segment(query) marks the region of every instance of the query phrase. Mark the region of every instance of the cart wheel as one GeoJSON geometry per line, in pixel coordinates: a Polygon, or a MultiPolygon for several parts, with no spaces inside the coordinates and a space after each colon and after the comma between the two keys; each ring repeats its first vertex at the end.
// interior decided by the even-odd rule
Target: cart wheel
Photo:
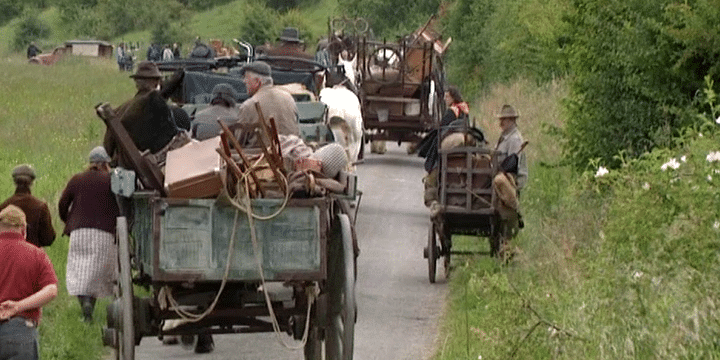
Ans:
{"type": "Polygon", "coordinates": [[[316,328],[310,330],[307,341],[304,347],[304,360],[322,360],[322,341],[318,332],[316,328]]]}
{"type": "Polygon", "coordinates": [[[435,283],[436,273],[436,265],[438,257],[438,249],[436,243],[436,238],[435,225],[431,224],[429,228],[428,235],[427,256],[428,262],[428,271],[429,279],[430,283],[435,283]]]}
{"type": "Polygon", "coordinates": [[[355,285],[355,259],[352,238],[351,222],[346,214],[339,214],[337,219],[340,230],[340,239],[334,239],[332,246],[334,251],[330,252],[328,271],[329,277],[328,332],[326,336],[326,359],[353,360],[354,336],[354,329],[356,318],[355,285]]]}
{"type": "Polygon", "coordinates": [[[116,332],[117,340],[116,359],[121,360],[134,360],[135,351],[135,339],[133,317],[133,291],[131,274],[130,253],[127,221],[125,217],[118,217],[116,233],[118,244],[118,256],[119,278],[116,297],[120,297],[121,317],[121,323],[116,332]]]}

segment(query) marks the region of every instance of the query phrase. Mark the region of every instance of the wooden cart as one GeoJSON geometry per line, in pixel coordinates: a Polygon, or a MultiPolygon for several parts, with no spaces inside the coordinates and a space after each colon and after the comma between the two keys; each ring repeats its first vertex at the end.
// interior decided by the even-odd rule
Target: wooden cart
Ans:
{"type": "Polygon", "coordinates": [[[328,197],[289,200],[284,208],[282,199],[252,199],[252,220],[245,211],[222,199],[176,199],[160,197],[156,192],[136,192],[132,198],[135,208],[133,224],[129,229],[125,217],[118,218],[119,269],[120,275],[117,297],[108,307],[107,327],[104,334],[105,344],[116,348],[116,359],[129,360],[134,358],[134,348],[143,337],[173,335],[272,332],[284,332],[304,344],[305,359],[352,359],[355,316],[355,255],[353,243],[354,232],[344,199],[328,197]],[[150,293],[146,296],[136,296],[133,290],[133,284],[144,286],[150,293]],[[270,292],[272,287],[285,289],[286,295],[270,292]],[[167,322],[177,319],[175,327],[167,328],[167,322]]]}
{"type": "Polygon", "coordinates": [[[428,261],[429,282],[434,283],[436,279],[437,260],[444,257],[445,274],[447,274],[452,254],[467,254],[472,252],[452,251],[452,235],[470,235],[488,238],[490,245],[490,255],[496,255],[500,247],[502,233],[500,219],[495,207],[496,196],[492,189],[492,182],[498,170],[497,158],[492,150],[479,147],[463,147],[439,150],[439,199],[440,209],[432,218],[428,233],[428,244],[424,251],[424,256],[428,261]]]}
{"type": "Polygon", "coordinates": [[[355,69],[357,75],[364,125],[366,132],[366,141],[380,141],[417,142],[428,131],[438,126],[444,110],[443,87],[445,80],[443,54],[449,42],[441,44],[440,35],[432,30],[433,17],[418,31],[395,42],[373,40],[364,35],[355,41],[357,58],[355,69]]]}

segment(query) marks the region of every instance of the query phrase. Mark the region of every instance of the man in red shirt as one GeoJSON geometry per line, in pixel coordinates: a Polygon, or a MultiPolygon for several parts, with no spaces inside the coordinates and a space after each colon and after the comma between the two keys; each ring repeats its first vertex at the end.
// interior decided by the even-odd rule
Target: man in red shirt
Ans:
{"type": "Polygon", "coordinates": [[[25,215],[20,208],[13,204],[0,211],[0,360],[11,359],[39,359],[39,348],[37,327],[41,316],[41,307],[53,300],[57,295],[57,278],[49,258],[43,250],[25,241],[27,223],[25,215]]]}

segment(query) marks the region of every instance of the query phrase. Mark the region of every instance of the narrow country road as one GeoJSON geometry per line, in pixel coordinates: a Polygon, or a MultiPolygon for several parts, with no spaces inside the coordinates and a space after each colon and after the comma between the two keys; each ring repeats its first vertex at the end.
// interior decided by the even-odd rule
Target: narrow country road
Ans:
{"type": "MultiPolygon", "coordinates": [[[[437,336],[439,318],[442,312],[447,288],[441,270],[436,284],[429,284],[427,273],[427,262],[421,255],[427,240],[429,213],[422,203],[423,188],[421,181],[423,174],[422,159],[406,154],[404,148],[388,142],[388,152],[382,155],[366,154],[365,163],[358,165],[359,188],[363,192],[356,225],[361,251],[358,261],[357,291],[358,313],[355,335],[355,360],[426,360],[433,354],[437,336]]],[[[196,354],[177,345],[164,347],[157,338],[148,337],[143,339],[140,346],[136,348],[136,359],[143,360],[167,359],[264,360],[303,359],[302,350],[291,351],[284,348],[273,333],[261,334],[215,336],[215,351],[209,354],[196,354]]],[[[290,338],[283,334],[285,341],[291,342],[290,338]]]]}

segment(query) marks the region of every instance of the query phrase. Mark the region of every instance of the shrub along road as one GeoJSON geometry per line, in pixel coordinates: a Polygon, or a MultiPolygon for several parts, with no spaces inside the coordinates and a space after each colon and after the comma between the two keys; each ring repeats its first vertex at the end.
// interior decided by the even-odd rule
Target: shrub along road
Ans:
{"type": "MultiPolygon", "coordinates": [[[[429,213],[422,203],[422,159],[405,153],[405,149],[388,142],[388,153],[382,155],[366,154],[365,163],[358,166],[359,187],[363,192],[356,228],[361,250],[358,260],[358,275],[357,290],[358,314],[355,337],[355,359],[429,359],[433,354],[439,319],[444,305],[447,288],[441,270],[436,284],[429,284],[427,276],[427,262],[421,255],[427,240],[429,213]]],[[[136,359],[181,359],[201,357],[216,359],[303,359],[302,351],[289,351],[279,344],[274,334],[224,335],[215,337],[215,351],[209,356],[196,354],[179,346],[163,346],[156,338],[144,338],[137,350],[136,359]]],[[[291,342],[290,336],[282,335],[286,342],[291,342]]]]}

